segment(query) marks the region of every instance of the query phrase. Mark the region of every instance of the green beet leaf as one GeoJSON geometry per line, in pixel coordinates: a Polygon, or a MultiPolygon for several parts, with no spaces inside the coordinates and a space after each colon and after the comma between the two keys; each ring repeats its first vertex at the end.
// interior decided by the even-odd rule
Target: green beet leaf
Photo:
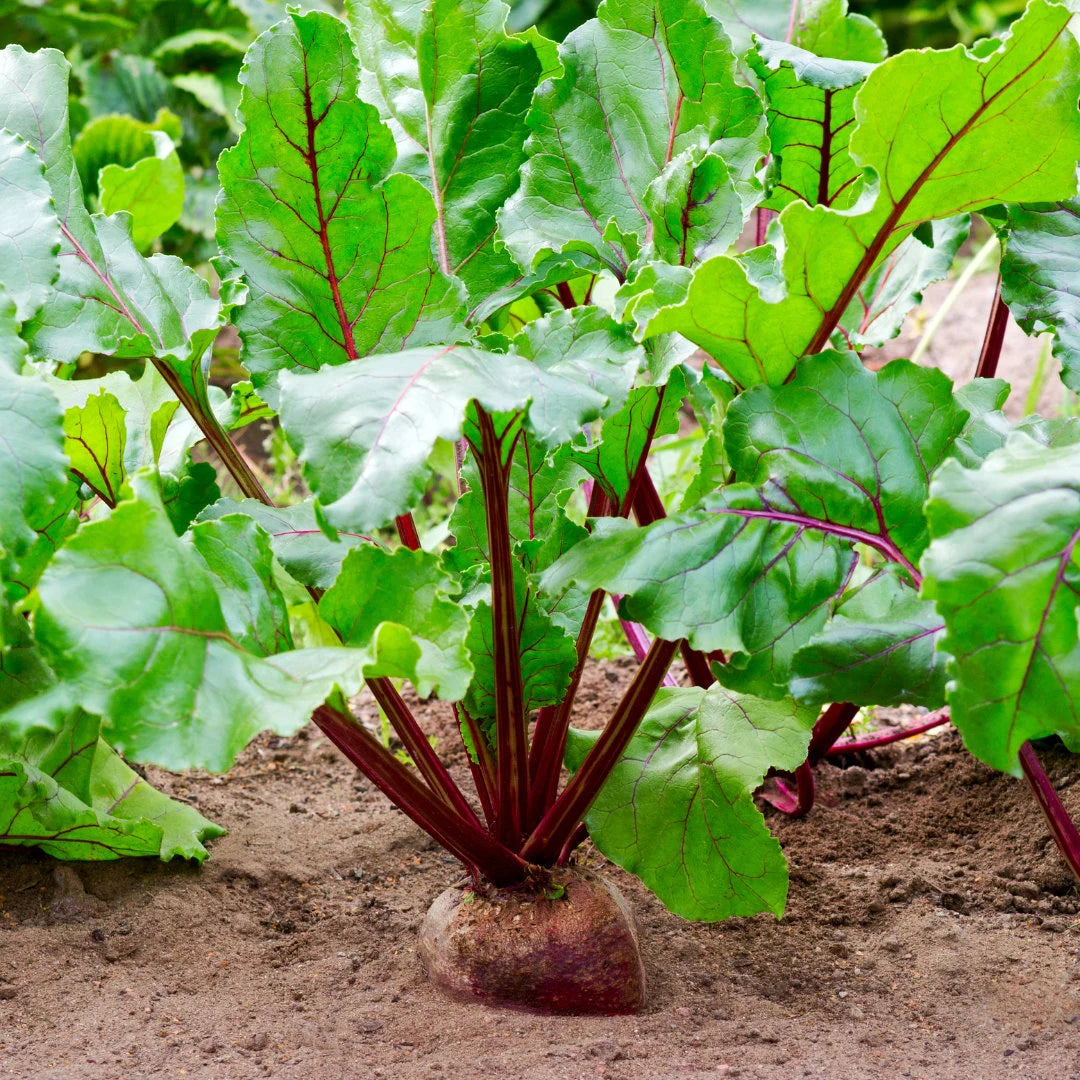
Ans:
{"type": "Polygon", "coordinates": [[[292,645],[285,602],[274,580],[270,537],[257,522],[242,514],[233,514],[194,525],[190,532],[190,541],[210,572],[218,579],[217,594],[230,635],[240,646],[256,656],[268,656],[289,650],[292,645]]]}
{"type": "Polygon", "coordinates": [[[335,539],[330,539],[319,525],[312,503],[308,501],[284,507],[271,507],[252,499],[237,500],[223,499],[202,510],[201,520],[217,519],[232,514],[241,514],[253,519],[268,533],[273,554],[287,572],[301,584],[325,590],[334,584],[340,572],[343,559],[350,549],[372,542],[367,536],[337,531],[335,539]]]}
{"type": "Polygon", "coordinates": [[[868,76],[855,100],[856,125],[848,148],[855,163],[869,171],[853,207],[843,210],[791,201],[769,236],[777,248],[709,259],[665,292],[643,287],[627,310],[645,334],[677,331],[709,352],[740,386],[784,382],[800,356],[824,349],[867,275],[923,223],[998,201],[1060,198],[1075,192],[1075,163],[1080,154],[1080,111],[1057,88],[1080,77],[1080,50],[1068,29],[1070,14],[1064,7],[1035,0],[1001,43],[976,55],[960,47],[944,52],[908,52],[883,62],[868,76]],[[1016,130],[1054,132],[1035,149],[1016,141],[1016,130]]]}
{"type": "Polygon", "coordinates": [[[52,194],[44,177],[42,160],[19,135],[0,129],[0,276],[4,291],[14,304],[16,321],[21,323],[34,314],[45,300],[59,271],[56,257],[61,245],[59,224],[51,203],[52,194]]]}
{"type": "Polygon", "coordinates": [[[124,210],[132,215],[132,239],[138,249],[145,250],[159,236],[179,220],[184,206],[185,187],[183,169],[173,143],[166,134],[154,132],[154,153],[129,166],[109,164],[100,173],[100,194],[102,209],[108,215],[124,210]]]}
{"type": "Polygon", "coordinates": [[[37,847],[59,859],[104,860],[135,856],[157,856],[166,862],[177,856],[202,861],[208,854],[203,842],[225,833],[193,808],[164,795],[130,769],[100,735],[101,719],[76,709],[59,735],[37,734],[17,739],[0,731],[0,844],[37,847]]]}
{"type": "Polygon", "coordinates": [[[436,212],[431,196],[413,177],[389,173],[396,157],[393,139],[374,107],[357,98],[357,70],[347,29],[340,20],[322,13],[289,16],[260,36],[248,52],[241,78],[244,87],[241,110],[246,128],[237,145],[223,154],[219,165],[223,194],[217,210],[217,234],[222,251],[242,267],[250,288],[250,299],[235,320],[243,342],[243,360],[263,398],[277,404],[273,385],[281,372],[341,363],[367,354],[456,339],[463,309],[457,286],[439,270],[430,245],[436,212]]]}
{"type": "Polygon", "coordinates": [[[693,266],[711,256],[725,252],[741,235],[743,224],[743,200],[728,165],[718,153],[700,146],[692,146],[673,158],[646,190],[643,201],[650,218],[651,243],[646,247],[645,257],[658,259],[676,266],[693,266]]]}
{"type": "Polygon", "coordinates": [[[923,559],[923,595],[934,602],[947,627],[942,647],[950,655],[948,696],[952,718],[970,751],[991,766],[1019,774],[1018,751],[1026,740],[1057,733],[1074,742],[1080,732],[1076,703],[1080,694],[1080,640],[1077,617],[1080,576],[1077,547],[1080,536],[1080,451],[1076,444],[1050,449],[1018,433],[976,469],[967,469],[949,460],[933,479],[927,511],[933,541],[923,559]]]}
{"type": "Polygon", "coordinates": [[[437,555],[401,548],[391,554],[374,545],[363,545],[347,552],[338,579],[319,604],[319,614],[337,632],[345,644],[365,650],[371,658],[364,670],[365,676],[409,678],[423,697],[435,690],[444,700],[459,700],[464,694],[472,672],[465,643],[469,619],[460,605],[449,598],[458,591],[455,579],[442,568],[437,555]]]}
{"type": "Polygon", "coordinates": [[[646,191],[678,154],[701,143],[714,147],[738,181],[747,181],[765,150],[760,102],[751,89],[737,82],[731,45],[721,26],[707,15],[699,0],[607,0],[597,17],[571,33],[558,50],[564,74],[539,86],[528,119],[531,133],[521,187],[499,214],[500,236],[523,269],[532,270],[549,254],[580,250],[622,280],[652,231],[656,209],[645,204],[646,191]]]}
{"type": "Polygon", "coordinates": [[[45,384],[34,377],[15,374],[0,364],[0,485],[0,581],[6,594],[13,598],[28,591],[34,584],[32,555],[41,538],[63,513],[61,506],[69,489],[62,411],[56,398],[45,384]]]}
{"type": "Polygon", "coordinates": [[[526,426],[540,445],[553,446],[575,436],[583,423],[599,415],[607,399],[587,386],[510,354],[496,354],[463,345],[363,358],[343,367],[329,367],[310,375],[282,374],[282,424],[298,453],[306,480],[319,498],[326,518],[334,527],[359,533],[380,527],[419,504],[430,473],[427,462],[438,440],[451,441],[462,435],[467,407],[474,399],[490,412],[527,414],[526,426]]]}
{"type": "Polygon", "coordinates": [[[713,0],[708,0],[708,11],[721,21],[741,54],[751,47],[753,36],[787,42],[822,57],[877,63],[885,54],[885,43],[881,32],[869,18],[860,14],[848,14],[848,0],[713,0]]]}
{"type": "MultiPolygon", "coordinates": [[[[708,691],[697,689],[662,689],[586,817],[591,838],[602,854],[637,876],[675,913],[690,919],[711,921],[768,911],[780,917],[785,907],[788,879],[786,860],[754,803],[753,794],[770,768],[793,769],[804,760],[815,713],[787,701],[767,702],[714,688],[708,691]]],[[[599,733],[571,730],[567,748],[567,766],[576,771],[599,733]]]]}
{"type": "Polygon", "coordinates": [[[571,457],[598,482],[617,510],[625,514],[630,508],[627,504],[633,480],[643,463],[654,438],[679,432],[679,412],[686,386],[686,377],[680,369],[671,376],[666,386],[641,386],[631,391],[626,404],[616,413],[608,417],[602,425],[599,442],[589,447],[574,447],[571,457]]]}
{"type": "Polygon", "coordinates": [[[905,704],[937,709],[945,700],[945,654],[936,650],[945,627],[933,604],[919,598],[914,588],[897,574],[886,569],[847,593],[827,626],[796,653],[792,661],[791,694],[797,701],[820,705],[838,700],[864,705],[895,706],[905,704]]]}
{"type": "Polygon", "coordinates": [[[69,459],[71,472],[110,507],[114,507],[119,500],[121,487],[125,477],[125,453],[126,436],[125,413],[116,397],[104,389],[87,398],[84,405],[68,408],[64,415],[64,450],[69,459]]]}
{"type": "Polygon", "coordinates": [[[862,170],[852,158],[848,147],[855,127],[855,95],[873,68],[872,64],[835,60],[824,60],[799,48],[773,41],[762,41],[749,58],[762,83],[768,104],[767,117],[771,152],[778,161],[778,173],[765,206],[778,211],[794,200],[841,209],[851,206],[858,193],[862,170]]]}
{"type": "Polygon", "coordinates": [[[942,374],[899,360],[873,375],[851,354],[828,353],[805,359],[792,382],[780,388],[758,387],[737,397],[724,419],[725,452],[737,479],[704,504],[642,529],[602,519],[589,539],[574,547],[541,578],[545,588],[554,591],[569,581],[623,595],[622,612],[657,636],[671,641],[685,637],[704,653],[722,649],[728,662],[713,669],[730,688],[774,698],[787,692],[792,655],[821,631],[854,572],[858,557],[853,544],[864,543],[911,574],[929,539],[922,511],[931,473],[945,457],[966,420],[942,374]]]}
{"type": "Polygon", "coordinates": [[[197,551],[177,538],[163,507],[154,503],[152,486],[142,483],[138,500],[123,501],[107,519],[84,525],[55,557],[38,585],[39,605],[34,616],[35,635],[47,662],[86,708],[102,716],[107,739],[126,757],[175,769],[194,767],[222,771],[260,729],[289,734],[297,730],[338,681],[357,687],[364,654],[352,649],[301,650],[262,660],[241,648],[222,608],[228,606],[235,620],[238,598],[218,599],[221,582],[197,551]]]}
{"type": "Polygon", "coordinates": [[[901,333],[908,315],[923,299],[923,291],[931,284],[946,278],[957,254],[969,234],[970,216],[964,214],[930,223],[929,244],[917,235],[908,236],[884,261],[877,264],[864,278],[854,298],[841,318],[836,335],[837,342],[852,348],[879,346],[901,333]]]}
{"type": "Polygon", "coordinates": [[[505,250],[495,250],[496,212],[518,188],[528,130],[524,121],[542,68],[532,42],[505,31],[508,7],[499,0],[438,0],[422,5],[404,0],[350,0],[346,7],[364,71],[362,94],[378,105],[383,116],[398,132],[399,168],[422,180],[434,196],[436,249],[441,270],[464,281],[472,306],[519,278],[520,272],[505,250]]]}

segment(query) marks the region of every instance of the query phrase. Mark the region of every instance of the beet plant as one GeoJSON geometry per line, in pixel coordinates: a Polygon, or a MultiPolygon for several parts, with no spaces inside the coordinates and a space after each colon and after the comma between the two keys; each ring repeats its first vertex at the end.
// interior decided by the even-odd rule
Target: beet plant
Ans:
{"type": "MultiPolygon", "coordinates": [[[[362,773],[469,870],[469,882],[438,899],[425,924],[420,951],[433,979],[454,994],[557,1011],[630,1011],[644,989],[632,917],[611,885],[573,864],[584,837],[690,920],[784,911],[788,869],[753,797],[769,771],[798,773],[806,800],[810,763],[839,738],[859,704],[948,706],[970,749],[994,767],[1040,775],[1029,740],[1053,734],[1075,743],[1077,432],[1072,422],[1004,420],[1002,382],[984,377],[957,391],[943,374],[900,360],[872,373],[857,353],[896,334],[924,286],[946,274],[977,210],[1002,227],[1019,258],[1027,217],[1077,192],[1079,51],[1064,6],[1035,0],[1007,36],[964,49],[885,56],[880,34],[837,2],[783,7],[782,30],[747,23],[760,6],[680,0],[611,0],[558,46],[535,32],[511,33],[499,2],[350,3],[347,17],[292,13],[253,42],[240,73],[239,142],[221,155],[213,271],[135,247],[128,214],[89,214],[71,151],[64,56],[10,46],[0,54],[1,455],[0,841],[72,858],[201,856],[215,825],[149,787],[124,761],[223,771],[260,730],[290,735],[310,718],[362,773]],[[614,597],[641,662],[612,714],[570,721],[606,597],[614,597]],[[279,426],[300,463],[305,489],[277,506],[233,433],[268,418],[279,426]],[[696,474],[678,505],[665,505],[649,471],[650,454],[693,413],[703,430],[696,474]],[[458,783],[400,691],[400,680],[443,702],[465,746],[471,783],[458,783]],[[238,329],[248,381],[225,392],[209,383],[208,349],[227,323],[238,329]],[[443,529],[422,537],[414,518],[440,470],[460,491],[443,529]],[[398,753],[355,718],[348,703],[366,683],[401,745],[398,753]],[[86,353],[118,369],[86,378],[86,353]]],[[[1050,324],[1047,295],[1025,293],[1031,328],[1050,324]]],[[[1052,788],[1039,796],[1068,833],[1052,788]]]]}

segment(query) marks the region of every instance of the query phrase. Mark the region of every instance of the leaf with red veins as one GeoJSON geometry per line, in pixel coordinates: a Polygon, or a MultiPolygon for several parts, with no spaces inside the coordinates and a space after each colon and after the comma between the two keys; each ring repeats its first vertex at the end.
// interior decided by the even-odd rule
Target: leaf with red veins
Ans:
{"type": "Polygon", "coordinates": [[[820,705],[840,701],[861,705],[941,707],[945,699],[945,654],[936,648],[945,631],[943,621],[929,601],[919,598],[915,589],[890,567],[849,591],[825,628],[793,656],[791,694],[802,703],[820,705]]]}
{"type": "Polygon", "coordinates": [[[917,582],[914,566],[928,541],[922,510],[930,478],[962,429],[967,414],[953,400],[949,381],[939,372],[897,361],[874,375],[849,354],[828,353],[805,359],[795,380],[780,388],[757,387],[738,396],[723,417],[725,449],[736,480],[701,505],[639,530],[607,519],[598,521],[591,536],[571,549],[540,580],[551,591],[567,581],[623,595],[621,613],[668,641],[686,637],[700,651],[722,650],[730,660],[714,669],[719,680],[734,689],[774,698],[787,692],[793,654],[820,633],[851,580],[859,560],[855,544],[871,547],[917,582]]]}
{"type": "MultiPolygon", "coordinates": [[[[446,346],[362,358],[345,367],[328,366],[313,374],[283,373],[281,423],[298,454],[306,480],[320,502],[324,519],[336,528],[363,533],[382,526],[420,504],[431,477],[430,459],[438,441],[461,438],[472,400],[497,417],[501,430],[524,426],[537,448],[545,452],[576,437],[584,424],[599,416],[608,398],[575,377],[550,371],[513,353],[494,353],[468,346],[446,346]]],[[[514,439],[505,438],[504,451],[509,451],[514,439]]]]}
{"type": "MultiPolygon", "coordinates": [[[[787,866],[778,842],[771,835],[752,796],[770,768],[793,769],[804,759],[816,711],[798,707],[792,700],[766,701],[718,689],[662,688],[585,818],[593,842],[604,855],[642,880],[671,911],[690,919],[711,921],[768,911],[780,917],[784,910],[788,881],[787,866]]],[[[570,729],[566,760],[572,772],[580,767],[599,732],[570,729]]]]}
{"type": "Polygon", "coordinates": [[[280,372],[339,364],[373,353],[457,338],[464,309],[459,287],[440,271],[431,244],[436,213],[430,194],[412,177],[390,173],[396,154],[393,139],[374,107],[357,98],[358,72],[345,23],[327,13],[292,14],[259,37],[248,51],[241,77],[243,88],[240,108],[246,127],[237,144],[222,155],[219,168],[224,194],[216,212],[220,248],[243,269],[251,297],[235,319],[243,344],[243,360],[260,392],[276,401],[275,385],[280,372]]]}
{"type": "Polygon", "coordinates": [[[752,46],[754,36],[792,44],[822,57],[875,62],[883,58],[887,49],[884,38],[877,26],[865,15],[848,13],[848,0],[707,0],[710,13],[722,22],[740,55],[752,46]]]}
{"type": "Polygon", "coordinates": [[[201,512],[200,521],[212,520],[235,514],[248,515],[268,533],[274,556],[294,579],[303,585],[325,590],[331,587],[339,575],[344,557],[352,548],[376,543],[371,537],[352,533],[338,532],[335,539],[331,539],[319,524],[311,500],[282,507],[269,507],[254,499],[233,500],[226,497],[201,512]]]}
{"type": "Polygon", "coordinates": [[[208,853],[202,842],[221,835],[226,831],[207,820],[190,806],[174,800],[152,787],[126,764],[100,736],[101,719],[76,709],[67,716],[62,732],[46,736],[40,729],[25,737],[0,732],[0,845],[35,846],[54,858],[73,860],[103,860],[135,856],[158,856],[165,862],[176,856],[203,861],[208,853]]]}
{"type": "Polygon", "coordinates": [[[856,125],[848,148],[854,162],[877,176],[848,210],[792,200],[768,234],[783,275],[783,288],[762,288],[755,272],[762,262],[760,248],[738,256],[719,255],[705,261],[675,287],[661,275],[651,299],[640,289],[631,311],[641,336],[677,332],[707,351],[738,385],[783,384],[802,356],[825,349],[868,275],[924,222],[954,216],[994,202],[1061,200],[1074,194],[1080,146],[1080,114],[1071,95],[1061,90],[1080,80],[1080,50],[1069,29],[1071,13],[1065,6],[1034,0],[1005,37],[974,52],[958,47],[944,52],[908,51],[877,65],[860,89],[855,100],[856,125]],[[1046,134],[1035,154],[1014,137],[1020,130],[1038,130],[1046,134]]]}
{"type": "Polygon", "coordinates": [[[528,119],[531,132],[521,187],[499,214],[500,234],[519,265],[531,271],[547,254],[573,250],[590,253],[597,268],[607,268],[621,280],[653,230],[653,212],[645,201],[646,191],[673,158],[704,140],[726,163],[734,181],[747,183],[766,150],[761,104],[754,91],[736,81],[734,55],[722,26],[708,15],[700,0],[608,0],[595,18],[571,33],[558,50],[564,74],[539,86],[528,119]]]}
{"type": "MultiPolygon", "coordinates": [[[[259,634],[275,619],[265,575],[268,552],[260,553],[261,580],[253,565],[229,595],[222,597],[222,581],[194,545],[179,539],[146,473],[135,478],[139,497],[122,502],[107,518],[84,524],[56,555],[40,580],[33,629],[43,657],[78,703],[102,718],[104,735],[129,761],[150,762],[175,770],[196,767],[222,772],[258,731],[269,729],[284,735],[296,732],[337,684],[346,693],[357,692],[368,655],[361,649],[330,648],[300,649],[260,658],[243,648],[237,637],[259,634]]],[[[227,530],[218,521],[204,526],[219,541],[227,530]]]]}
{"type": "Polygon", "coordinates": [[[795,200],[842,209],[853,205],[862,188],[863,170],[851,157],[848,146],[855,127],[855,95],[875,65],[867,63],[823,59],[794,46],[771,41],[761,41],[748,59],[761,80],[766,97],[770,148],[779,168],[770,196],[763,205],[778,211],[795,200]]]}
{"type": "Polygon", "coordinates": [[[827,352],[802,361],[792,381],[779,388],[759,386],[739,396],[729,410],[724,429],[726,450],[739,480],[758,485],[767,501],[798,514],[874,536],[882,551],[902,565],[916,565],[929,539],[922,511],[931,475],[950,450],[968,417],[953,397],[951,383],[939,370],[919,368],[907,361],[894,361],[877,373],[869,372],[853,354],[827,352]]]}
{"type": "Polygon", "coordinates": [[[841,320],[835,336],[837,343],[853,348],[880,346],[900,333],[911,310],[922,301],[924,290],[931,284],[946,278],[961,246],[968,237],[971,215],[962,214],[930,224],[929,243],[914,235],[910,236],[868,274],[841,320]]]}
{"type": "Polygon", "coordinates": [[[933,540],[922,561],[924,597],[934,601],[947,626],[942,648],[950,655],[948,697],[952,718],[972,753],[991,766],[1020,775],[1019,752],[1025,741],[1057,733],[1074,745],[1080,735],[1080,630],[1077,613],[1080,599],[1080,446],[1046,447],[1018,433],[976,469],[966,469],[952,459],[935,476],[926,510],[933,540]]]}
{"type": "Polygon", "coordinates": [[[406,0],[352,0],[345,5],[362,64],[361,95],[376,104],[398,138],[398,170],[419,178],[434,195],[436,248],[441,268],[464,281],[473,308],[519,277],[519,270],[505,249],[496,250],[496,212],[518,188],[527,132],[525,118],[542,69],[532,42],[506,32],[507,6],[499,0],[437,0],[425,5],[406,0]]]}

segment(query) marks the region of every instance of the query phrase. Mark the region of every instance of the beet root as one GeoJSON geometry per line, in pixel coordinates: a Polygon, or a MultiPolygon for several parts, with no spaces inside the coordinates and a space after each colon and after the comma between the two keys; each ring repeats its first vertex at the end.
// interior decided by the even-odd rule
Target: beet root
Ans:
{"type": "Polygon", "coordinates": [[[419,953],[431,983],[455,998],[551,1014],[623,1014],[639,1012],[644,1002],[644,974],[633,915],[616,887],[597,874],[573,868],[557,868],[543,885],[506,889],[449,888],[439,896],[429,910],[420,931],[419,953]]]}

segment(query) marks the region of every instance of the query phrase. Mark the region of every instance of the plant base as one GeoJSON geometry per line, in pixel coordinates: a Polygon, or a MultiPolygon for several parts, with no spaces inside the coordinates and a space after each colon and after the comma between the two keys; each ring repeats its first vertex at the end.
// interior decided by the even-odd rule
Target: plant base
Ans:
{"type": "Polygon", "coordinates": [[[558,867],[543,888],[490,889],[482,894],[470,888],[452,888],[442,893],[429,910],[420,931],[419,953],[431,983],[455,998],[551,1014],[625,1014],[639,1012],[644,1002],[644,974],[633,916],[625,900],[611,883],[592,872],[558,867]]]}

